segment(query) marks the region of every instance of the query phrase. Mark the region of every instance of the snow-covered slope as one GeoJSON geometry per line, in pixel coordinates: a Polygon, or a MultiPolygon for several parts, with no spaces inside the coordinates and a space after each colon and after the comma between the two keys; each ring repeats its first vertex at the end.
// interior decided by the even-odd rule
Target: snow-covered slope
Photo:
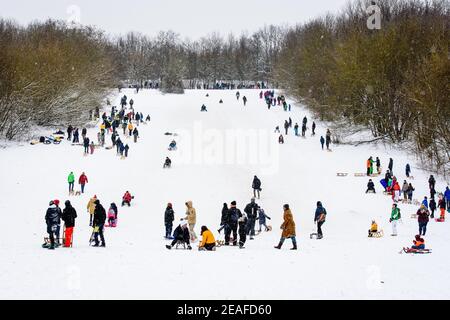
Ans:
{"type": "MultiPolygon", "coordinates": [[[[401,204],[403,223],[399,225],[399,237],[390,237],[389,217],[392,200],[383,194],[376,178],[377,195],[365,195],[367,177],[354,177],[353,172],[364,172],[366,158],[379,156],[385,167],[390,156],[394,159],[394,172],[402,183],[404,178],[404,166],[409,161],[413,169],[415,192],[414,198],[421,199],[428,193],[425,173],[414,168],[413,161],[400,152],[367,146],[333,146],[333,152],[321,151],[319,139],[327,131],[318,120],[315,138],[308,131],[306,139],[294,137],[292,129],[282,145],[278,145],[278,134],[274,133],[275,125],[283,126],[284,120],[290,117],[301,126],[303,116],[308,115],[308,127],[313,122],[302,105],[293,107],[291,112],[284,112],[279,106],[268,111],[257,90],[241,90],[250,99],[246,107],[234,97],[235,91],[207,91],[187,91],[185,95],[162,95],[154,90],[137,93],[122,91],[135,100],[135,109],[151,116],[151,123],[139,127],[141,139],[135,144],[129,139],[130,149],[128,160],[120,160],[113,150],[97,149],[93,155],[83,157],[81,148],[65,141],[60,145],[29,145],[10,147],[0,150],[0,199],[0,298],[28,298],[35,299],[62,298],[213,299],[404,298],[425,297],[429,299],[448,298],[450,294],[450,276],[447,272],[450,260],[448,223],[429,222],[426,240],[433,253],[428,255],[407,255],[398,253],[403,246],[409,246],[418,230],[417,221],[409,216],[417,210],[416,206],[401,204]],[[192,200],[197,212],[197,234],[203,224],[208,226],[218,239],[217,230],[223,203],[236,200],[241,211],[252,196],[251,183],[255,174],[262,179],[262,197],[258,202],[272,219],[273,230],[247,241],[244,251],[234,247],[221,247],[215,253],[165,249],[163,214],[166,204],[172,201],[177,219],[184,217],[186,200],[192,200]],[[44,217],[49,201],[56,198],[63,202],[69,198],[78,212],[73,248],[50,251],[40,248],[46,232],[44,217]],[[119,203],[126,189],[136,196],[131,208],[119,208],[118,228],[105,230],[107,248],[94,248],[87,246],[91,232],[86,204],[95,193],[107,210],[111,202],[119,203]],[[282,205],[289,203],[297,226],[299,251],[290,251],[290,241],[279,251],[272,247],[278,243],[282,218],[282,205]],[[83,170],[90,179],[84,196],[68,198],[67,174],[71,171],[78,177],[83,170]],[[322,240],[311,240],[315,203],[321,200],[328,212],[322,240]],[[373,217],[386,233],[381,239],[366,238],[373,217]],[[178,151],[170,152],[166,149],[172,137],[163,135],[166,131],[178,133],[178,151]],[[166,156],[172,157],[173,169],[163,170],[162,165],[166,156]],[[348,177],[337,177],[336,172],[349,172],[348,177]],[[200,112],[201,103],[207,104],[208,112],[200,112]]],[[[437,191],[445,190],[445,182],[438,178],[437,191]]],[[[96,140],[96,131],[90,129],[87,135],[96,140]]]]}

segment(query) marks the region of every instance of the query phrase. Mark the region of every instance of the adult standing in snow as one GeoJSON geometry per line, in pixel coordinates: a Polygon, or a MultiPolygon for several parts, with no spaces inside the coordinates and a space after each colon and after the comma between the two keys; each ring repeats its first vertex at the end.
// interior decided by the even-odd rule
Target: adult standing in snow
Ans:
{"type": "Polygon", "coordinates": [[[430,175],[429,180],[428,178],[429,188],[430,190],[435,189],[435,185],[436,181],[433,175],[430,175]]]}
{"type": "Polygon", "coordinates": [[[280,250],[285,240],[289,238],[292,240],[293,248],[292,246],[291,250],[297,250],[296,235],[295,228],[295,224],[292,213],[290,209],[288,204],[283,205],[283,223],[280,227],[281,230],[283,230],[282,233],[279,243],[275,248],[280,250]]]}
{"type": "Polygon", "coordinates": [[[75,177],[73,173],[74,172],[70,172],[69,176],[68,177],[69,190],[69,194],[73,193],[74,189],[74,185],[75,177]]]}
{"type": "Polygon", "coordinates": [[[124,153],[125,157],[128,157],[129,146],[127,143],[124,147],[124,153]]]}
{"type": "Polygon", "coordinates": [[[228,212],[228,207],[227,203],[224,203],[223,206],[221,214],[221,219],[220,226],[221,226],[218,230],[219,235],[221,231],[226,227],[228,212]]]}
{"type": "Polygon", "coordinates": [[[407,179],[408,178],[410,177],[411,169],[409,164],[410,163],[406,164],[405,171],[407,179]]]}
{"type": "Polygon", "coordinates": [[[324,223],[325,223],[327,212],[325,208],[322,205],[321,201],[318,201],[317,204],[316,210],[315,212],[314,223],[317,224],[317,239],[322,239],[323,237],[322,229],[321,228],[324,223]]]}
{"type": "Polygon", "coordinates": [[[172,203],[168,203],[166,208],[164,216],[165,228],[165,235],[166,239],[167,239],[171,238],[172,234],[173,223],[174,219],[174,211],[172,207],[172,203]]]}
{"type": "Polygon", "coordinates": [[[192,201],[187,201],[185,204],[187,209],[186,212],[186,216],[185,218],[188,222],[189,226],[189,230],[191,237],[191,241],[194,242],[197,240],[197,236],[194,229],[195,228],[196,220],[196,211],[192,204],[192,201]]]}
{"type": "Polygon", "coordinates": [[[450,190],[448,186],[447,186],[445,191],[444,193],[444,197],[446,201],[447,206],[447,210],[450,211],[450,190]]]}
{"type": "Polygon", "coordinates": [[[321,136],[320,141],[322,150],[324,150],[324,146],[325,140],[323,137],[324,136],[321,136]]]}
{"type": "Polygon", "coordinates": [[[84,137],[86,138],[83,138],[84,154],[87,155],[89,152],[89,146],[90,141],[88,137],[84,137]]]}
{"type": "Polygon", "coordinates": [[[289,123],[286,119],[284,125],[285,131],[285,135],[288,135],[289,123]]]}
{"type": "Polygon", "coordinates": [[[139,136],[139,132],[138,132],[137,128],[134,128],[133,132],[134,142],[135,143],[137,143],[137,140],[139,136]]]}
{"type": "Polygon", "coordinates": [[[393,174],[393,160],[391,157],[389,160],[388,168],[390,173],[393,174]]]}
{"type": "Polygon", "coordinates": [[[245,96],[243,96],[243,101],[245,107],[247,102],[247,97],[245,96]]]}
{"type": "Polygon", "coordinates": [[[257,215],[258,206],[255,201],[255,198],[251,198],[251,202],[247,204],[244,210],[247,216],[247,227],[246,234],[250,236],[250,240],[251,240],[255,239],[253,238],[255,234],[255,226],[257,215]]]}
{"type": "Polygon", "coordinates": [[[424,236],[425,236],[426,232],[427,225],[429,221],[429,211],[424,207],[426,206],[422,205],[421,206],[417,212],[416,215],[417,213],[419,228],[419,235],[424,236]]]}
{"type": "Polygon", "coordinates": [[[261,187],[261,182],[259,178],[255,175],[252,183],[253,195],[255,199],[257,197],[259,200],[260,198],[260,191],[262,190],[261,187]],[[257,192],[257,196],[256,194],[257,192]]]}
{"type": "Polygon", "coordinates": [[[49,203],[49,207],[46,212],[45,219],[47,227],[47,232],[49,235],[50,240],[50,244],[49,249],[55,249],[55,239],[54,235],[56,232],[60,219],[59,212],[57,207],[52,200],[49,203]]]}
{"type": "Polygon", "coordinates": [[[97,199],[96,195],[94,195],[94,197],[90,199],[87,205],[87,211],[90,215],[90,222],[89,226],[92,226],[93,217],[95,210],[95,203],[97,199]]]}
{"type": "Polygon", "coordinates": [[[430,200],[429,205],[429,209],[431,212],[430,218],[431,216],[432,220],[434,217],[434,213],[437,207],[436,202],[434,198],[433,198],[431,199],[430,200]]]}
{"type": "Polygon", "coordinates": [[[312,129],[312,136],[316,135],[315,134],[316,125],[314,121],[313,120],[312,129]]]}
{"type": "Polygon", "coordinates": [[[75,220],[77,217],[76,210],[71,204],[69,200],[68,200],[66,201],[65,202],[65,207],[62,213],[62,220],[64,221],[65,235],[65,240],[64,247],[72,247],[73,231],[75,224],[75,220]]]}
{"type": "Polygon", "coordinates": [[[295,136],[298,136],[298,131],[299,127],[298,123],[295,123],[294,128],[294,132],[295,136]]]}
{"type": "Polygon", "coordinates": [[[73,129],[72,125],[69,125],[67,129],[68,138],[67,139],[69,142],[72,138],[72,135],[73,129]]]}
{"type": "Polygon", "coordinates": [[[95,202],[95,206],[93,222],[94,231],[94,240],[95,242],[94,247],[98,247],[99,243],[98,236],[100,236],[101,243],[100,247],[105,247],[105,242],[104,235],[103,231],[106,219],[106,212],[102,205],[101,205],[99,200],[97,199],[95,202]]]}
{"type": "Polygon", "coordinates": [[[84,128],[82,130],[82,139],[84,140],[86,138],[87,134],[87,130],[88,129],[84,128]]]}
{"type": "Polygon", "coordinates": [[[375,164],[376,162],[377,173],[380,174],[381,174],[381,163],[379,157],[376,157],[375,164]]]}
{"type": "Polygon", "coordinates": [[[407,198],[409,186],[406,180],[405,179],[401,190],[403,194],[403,201],[406,202],[407,202],[407,198]]]}
{"type": "Polygon", "coordinates": [[[73,133],[73,139],[72,143],[79,143],[79,132],[78,128],[75,128],[74,132],[73,133]]]}
{"type": "Polygon", "coordinates": [[[392,232],[391,236],[397,236],[397,223],[400,218],[401,218],[400,209],[396,206],[398,205],[394,203],[392,206],[391,216],[389,220],[389,221],[392,225],[392,232]]]}
{"type": "Polygon", "coordinates": [[[409,183],[407,192],[408,202],[408,203],[412,203],[413,195],[414,190],[415,192],[415,188],[413,187],[411,183],[409,183]]]}
{"type": "Polygon", "coordinates": [[[241,215],[242,215],[240,211],[236,206],[236,201],[232,201],[230,207],[228,211],[228,215],[226,223],[225,232],[225,245],[229,245],[231,233],[233,233],[233,245],[236,246],[237,244],[237,234],[238,220],[241,215]]]}
{"type": "Polygon", "coordinates": [[[78,181],[81,187],[81,193],[84,193],[84,189],[87,182],[88,184],[88,179],[84,172],[83,171],[79,178],[79,181],[78,181]]]}
{"type": "Polygon", "coordinates": [[[329,148],[331,141],[331,133],[329,129],[327,129],[326,136],[326,144],[327,150],[331,150],[329,148]]]}

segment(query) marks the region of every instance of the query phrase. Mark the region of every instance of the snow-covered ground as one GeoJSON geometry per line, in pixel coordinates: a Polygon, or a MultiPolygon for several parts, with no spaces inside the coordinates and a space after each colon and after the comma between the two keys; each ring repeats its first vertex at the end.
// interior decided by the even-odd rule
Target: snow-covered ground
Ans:
{"type": "MultiPolygon", "coordinates": [[[[365,172],[366,158],[379,156],[385,168],[390,157],[394,158],[394,172],[402,184],[405,164],[410,161],[415,179],[411,181],[416,189],[414,198],[421,200],[427,193],[427,174],[414,168],[414,161],[398,150],[371,146],[333,146],[333,152],[321,151],[319,140],[327,128],[317,121],[316,136],[303,139],[289,132],[284,145],[278,145],[278,134],[274,133],[275,125],[283,126],[284,120],[290,117],[301,126],[302,117],[308,114],[308,127],[313,123],[307,111],[297,104],[290,113],[276,107],[268,111],[257,90],[240,90],[250,100],[245,108],[235,97],[235,91],[207,91],[187,91],[185,95],[162,95],[156,91],[142,91],[138,94],[126,89],[127,97],[135,100],[135,109],[151,116],[151,123],[139,127],[141,138],[137,144],[127,140],[130,145],[129,159],[121,160],[113,150],[97,149],[94,154],[84,157],[80,146],[73,146],[65,140],[61,145],[10,146],[0,150],[0,212],[2,229],[0,233],[0,298],[59,299],[291,299],[405,298],[449,299],[450,295],[450,259],[448,223],[429,222],[426,243],[434,252],[428,255],[398,254],[401,248],[410,244],[418,230],[417,221],[409,216],[417,210],[416,206],[400,204],[404,223],[399,224],[399,237],[391,237],[389,219],[392,200],[382,194],[379,178],[375,178],[377,195],[365,195],[367,177],[353,177],[354,172],[365,172]],[[217,232],[223,203],[235,200],[242,211],[252,196],[251,183],[255,174],[262,179],[262,197],[258,202],[272,219],[273,230],[247,241],[244,251],[234,247],[221,247],[215,253],[165,249],[163,214],[167,203],[173,202],[177,220],[185,216],[185,201],[192,200],[197,212],[197,235],[202,225],[206,225],[221,239],[217,232]],[[46,233],[44,217],[49,201],[56,198],[63,203],[68,197],[67,175],[72,170],[77,178],[84,170],[90,180],[84,196],[70,198],[78,214],[74,236],[74,248],[59,248],[53,251],[40,248],[46,233]],[[130,208],[120,208],[117,229],[106,228],[106,248],[88,247],[91,231],[86,205],[91,196],[97,195],[107,211],[111,202],[119,203],[126,189],[136,196],[130,208]],[[290,251],[291,243],[288,239],[280,252],[272,247],[278,243],[284,203],[289,203],[297,226],[298,251],[290,251]],[[328,212],[323,240],[311,240],[315,203],[321,200],[328,212]],[[374,217],[386,234],[380,239],[368,239],[367,232],[374,217]],[[178,151],[169,153],[167,147],[172,138],[163,134],[168,131],[177,133],[178,151]],[[162,164],[166,156],[172,157],[173,169],[163,170],[162,164]],[[207,105],[208,113],[198,111],[202,103],[207,105]],[[337,177],[336,172],[349,172],[348,177],[337,177]]],[[[439,177],[436,190],[445,190],[445,181],[439,177]]],[[[87,135],[96,141],[96,130],[90,129],[87,135]]]]}

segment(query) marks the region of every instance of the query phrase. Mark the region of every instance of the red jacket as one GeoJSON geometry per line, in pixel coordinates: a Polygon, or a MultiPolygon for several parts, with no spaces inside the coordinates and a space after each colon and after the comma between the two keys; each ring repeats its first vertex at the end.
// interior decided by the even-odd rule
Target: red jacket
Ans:
{"type": "Polygon", "coordinates": [[[131,202],[132,197],[130,193],[126,192],[123,197],[123,200],[127,202],[131,202]]]}
{"type": "Polygon", "coordinates": [[[84,184],[88,183],[88,179],[86,175],[82,174],[79,178],[79,184],[84,184]]]}

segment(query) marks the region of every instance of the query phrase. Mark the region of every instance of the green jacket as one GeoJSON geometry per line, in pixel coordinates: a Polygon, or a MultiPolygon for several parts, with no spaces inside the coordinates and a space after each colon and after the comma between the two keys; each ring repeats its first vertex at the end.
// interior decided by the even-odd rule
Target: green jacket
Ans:
{"type": "Polygon", "coordinates": [[[394,220],[399,220],[400,218],[400,209],[398,208],[394,208],[391,213],[391,219],[394,220]]]}
{"type": "Polygon", "coordinates": [[[75,181],[75,177],[73,173],[70,173],[68,177],[68,182],[71,183],[75,181]]]}

